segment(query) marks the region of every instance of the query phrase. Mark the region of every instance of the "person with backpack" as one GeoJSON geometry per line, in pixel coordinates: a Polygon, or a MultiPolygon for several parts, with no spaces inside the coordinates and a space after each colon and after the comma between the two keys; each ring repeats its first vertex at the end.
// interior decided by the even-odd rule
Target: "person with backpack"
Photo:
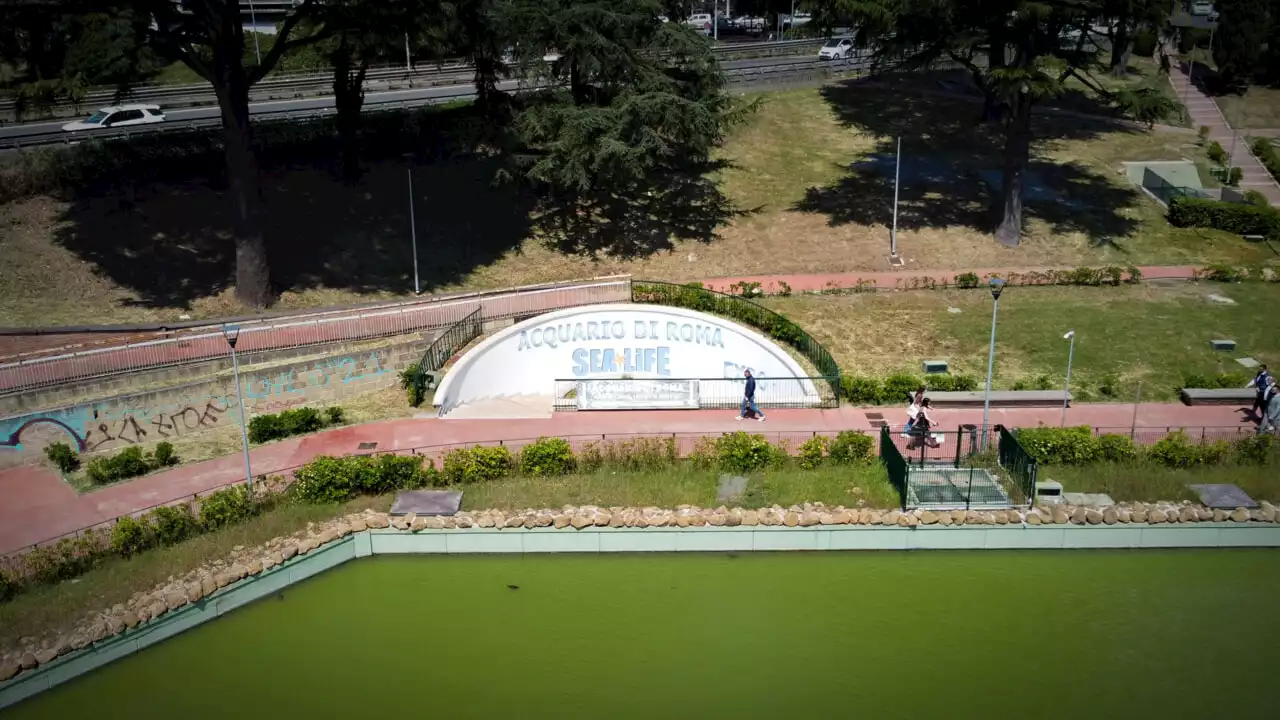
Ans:
{"type": "Polygon", "coordinates": [[[1264,401],[1260,419],[1256,430],[1259,435],[1265,432],[1277,433],[1280,428],[1280,389],[1277,385],[1275,378],[1270,378],[1264,397],[1264,401]]]}
{"type": "Polygon", "coordinates": [[[907,447],[908,450],[919,449],[923,444],[935,449],[941,446],[929,432],[934,423],[933,419],[929,412],[931,405],[930,399],[924,398],[921,402],[917,415],[909,433],[912,438],[907,447]]]}
{"type": "Polygon", "coordinates": [[[1269,389],[1274,384],[1274,379],[1270,374],[1268,370],[1267,365],[1263,364],[1256,375],[1246,386],[1256,388],[1256,394],[1254,403],[1251,409],[1251,413],[1255,414],[1261,421],[1266,412],[1266,408],[1268,399],[1266,395],[1269,389]]]}
{"type": "Polygon", "coordinates": [[[746,379],[744,391],[744,396],[740,408],[740,414],[735,418],[740,421],[745,417],[748,409],[754,414],[759,422],[765,421],[765,416],[760,410],[755,402],[754,396],[756,388],[756,382],[750,370],[746,369],[743,374],[746,379]]]}
{"type": "Polygon", "coordinates": [[[909,405],[907,411],[909,417],[903,432],[903,437],[908,437],[919,413],[925,396],[926,388],[922,384],[913,396],[909,396],[909,405]]]}

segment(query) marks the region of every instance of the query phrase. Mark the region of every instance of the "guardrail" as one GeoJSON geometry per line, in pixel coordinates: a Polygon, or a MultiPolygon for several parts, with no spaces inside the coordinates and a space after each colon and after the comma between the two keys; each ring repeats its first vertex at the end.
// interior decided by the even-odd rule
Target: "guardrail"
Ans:
{"type": "MultiPolygon", "coordinates": [[[[208,117],[186,120],[169,120],[164,123],[117,130],[98,130],[83,134],[71,134],[58,129],[27,133],[21,136],[0,138],[0,149],[15,149],[100,140],[126,139],[132,136],[159,133],[189,132],[206,128],[220,127],[222,121],[215,113],[208,117]]],[[[845,60],[821,60],[814,58],[802,58],[765,65],[727,69],[725,73],[730,83],[747,85],[822,75],[827,76],[870,72],[872,65],[869,57],[858,57],[845,60]]],[[[460,101],[474,97],[474,89],[468,86],[431,96],[406,100],[366,100],[363,112],[391,111],[460,101]]],[[[304,109],[252,112],[252,120],[257,123],[266,123],[325,117],[337,112],[331,105],[304,109]]],[[[520,89],[527,91],[539,89],[543,86],[531,85],[520,89]]]]}
{"type": "MultiPolygon", "coordinates": [[[[97,89],[87,92],[79,102],[64,102],[45,107],[29,116],[36,120],[50,120],[78,115],[81,109],[126,102],[137,103],[164,104],[171,108],[216,105],[216,97],[208,82],[176,85],[136,85],[122,93],[116,89],[97,89]]],[[[435,86],[469,80],[474,70],[474,65],[454,58],[438,64],[426,64],[414,67],[396,66],[381,66],[368,69],[365,79],[366,91],[401,81],[410,87],[435,86]]],[[[308,97],[317,90],[329,91],[334,78],[330,72],[301,71],[296,73],[270,75],[252,86],[250,90],[250,102],[308,97]]],[[[822,40],[804,39],[797,40],[714,46],[713,51],[718,57],[786,55],[821,46],[822,40]]],[[[0,99],[0,117],[16,117],[16,102],[12,99],[0,99]]]]}
{"type": "MultiPolygon", "coordinates": [[[[583,378],[554,380],[554,411],[650,409],[698,409],[739,410],[744,396],[745,381],[744,377],[722,378],[583,378]]],[[[757,406],[762,409],[833,409],[839,406],[838,396],[831,390],[839,384],[830,377],[770,377],[758,376],[755,399],[757,406]]]]}
{"type": "MultiPolygon", "coordinates": [[[[237,350],[240,355],[292,348],[387,337],[442,328],[458,322],[479,307],[485,320],[526,317],[557,309],[597,303],[626,301],[630,296],[630,279],[603,279],[592,281],[533,286],[499,291],[461,294],[437,299],[408,302],[367,309],[354,314],[349,311],[333,311],[258,322],[242,321],[237,350]]],[[[145,341],[0,364],[0,394],[14,393],[86,380],[197,362],[227,356],[228,347],[217,322],[193,331],[145,341]]]]}

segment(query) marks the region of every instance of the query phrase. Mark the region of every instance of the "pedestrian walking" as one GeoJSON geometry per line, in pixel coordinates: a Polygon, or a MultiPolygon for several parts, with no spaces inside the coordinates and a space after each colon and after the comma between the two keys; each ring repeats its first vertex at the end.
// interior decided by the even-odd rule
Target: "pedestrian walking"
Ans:
{"type": "Polygon", "coordinates": [[[903,432],[903,437],[908,437],[915,422],[923,402],[926,390],[926,387],[922,385],[912,396],[909,396],[909,405],[907,410],[908,420],[905,428],[903,432]]]}
{"type": "Polygon", "coordinates": [[[925,397],[921,402],[918,412],[909,434],[912,438],[907,447],[908,451],[917,449],[924,445],[935,449],[941,446],[930,433],[930,429],[934,426],[934,421],[930,413],[931,401],[925,397]]]}
{"type": "Polygon", "coordinates": [[[1275,379],[1271,378],[1268,385],[1268,390],[1265,396],[1266,400],[1257,428],[1257,434],[1268,432],[1276,434],[1280,428],[1280,389],[1277,385],[1275,379]]]}
{"type": "Polygon", "coordinates": [[[758,421],[763,422],[765,417],[756,404],[754,396],[756,389],[756,381],[749,369],[744,370],[745,383],[744,394],[741,404],[739,416],[735,419],[742,420],[745,416],[749,409],[756,417],[758,421]]]}
{"type": "Polygon", "coordinates": [[[1261,420],[1265,411],[1268,398],[1265,397],[1269,388],[1274,384],[1274,379],[1268,370],[1267,365],[1263,364],[1256,375],[1246,386],[1246,388],[1252,387],[1256,389],[1255,400],[1250,412],[1261,420]]]}

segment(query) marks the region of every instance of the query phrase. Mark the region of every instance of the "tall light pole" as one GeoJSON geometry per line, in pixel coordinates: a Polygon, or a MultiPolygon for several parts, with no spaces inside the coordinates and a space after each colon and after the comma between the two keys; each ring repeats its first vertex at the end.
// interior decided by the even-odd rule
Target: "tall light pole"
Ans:
{"type": "Polygon", "coordinates": [[[983,448],[985,449],[988,441],[989,425],[990,398],[994,357],[994,350],[996,335],[996,326],[998,311],[998,301],[1006,282],[999,278],[993,278],[988,285],[994,301],[988,365],[984,398],[983,435],[983,448]]]}
{"type": "Polygon", "coordinates": [[[256,12],[254,7],[253,0],[249,0],[249,7],[251,15],[251,23],[253,27],[253,35],[255,50],[255,54],[258,65],[261,65],[261,59],[259,42],[256,21],[256,12]]]}
{"type": "Polygon", "coordinates": [[[719,0],[714,0],[713,5],[713,39],[718,41],[719,13],[719,0]]]}
{"type": "Polygon", "coordinates": [[[894,265],[900,264],[896,250],[896,231],[898,215],[900,173],[901,145],[901,137],[899,136],[897,140],[897,145],[895,165],[894,197],[892,214],[891,247],[890,263],[894,265]]]}
{"type": "Polygon", "coordinates": [[[1061,426],[1065,427],[1067,417],[1069,390],[1074,347],[1075,330],[1070,330],[1062,337],[1070,341],[1068,362],[1066,374],[1066,379],[1064,387],[1064,397],[1061,426]]]}
{"type": "Polygon", "coordinates": [[[414,291],[415,295],[420,294],[420,289],[416,232],[416,222],[415,199],[413,184],[413,168],[411,164],[407,169],[409,198],[409,214],[411,229],[411,239],[414,277],[414,291]]]}
{"type": "Polygon", "coordinates": [[[233,362],[234,381],[236,386],[237,398],[242,434],[242,441],[246,486],[252,491],[252,475],[248,445],[247,426],[245,419],[243,395],[238,368],[238,360],[236,352],[236,346],[240,329],[238,325],[223,325],[222,332],[229,345],[233,362]]]}

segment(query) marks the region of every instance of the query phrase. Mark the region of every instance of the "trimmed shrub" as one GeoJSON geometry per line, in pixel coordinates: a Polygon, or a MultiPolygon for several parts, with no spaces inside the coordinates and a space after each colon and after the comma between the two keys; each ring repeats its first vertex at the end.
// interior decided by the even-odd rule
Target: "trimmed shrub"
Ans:
{"type": "Polygon", "coordinates": [[[710,469],[716,467],[718,460],[717,448],[715,438],[705,436],[698,439],[688,457],[689,462],[695,467],[701,469],[710,469]]]}
{"type": "Polygon", "coordinates": [[[955,275],[955,284],[958,289],[970,289],[977,288],[980,283],[980,279],[977,274],[970,272],[955,275]]]}
{"type": "Polygon", "coordinates": [[[339,406],[330,406],[325,409],[325,413],[328,424],[341,424],[345,419],[345,409],[339,406]]]}
{"type": "Polygon", "coordinates": [[[726,471],[743,473],[757,470],[776,463],[785,457],[780,450],[769,443],[763,436],[749,434],[743,431],[738,431],[722,435],[715,443],[717,463],[719,468],[726,471]]]}
{"type": "Polygon", "coordinates": [[[1224,165],[1228,157],[1227,152],[1220,143],[1216,141],[1211,141],[1207,147],[1206,154],[1209,160],[1219,165],[1224,165]]]}
{"type": "Polygon", "coordinates": [[[156,447],[152,456],[154,466],[157,468],[170,466],[178,464],[179,458],[175,453],[173,445],[168,442],[160,442],[156,447]]]}
{"type": "Polygon", "coordinates": [[[924,383],[921,378],[907,374],[896,374],[888,377],[883,382],[880,398],[881,404],[906,404],[914,394],[924,383]]]}
{"type": "Polygon", "coordinates": [[[975,377],[968,375],[928,374],[925,378],[925,384],[929,389],[941,392],[956,391],[972,391],[977,389],[978,383],[975,377]]]}
{"type": "Polygon", "coordinates": [[[111,550],[122,557],[130,558],[155,546],[157,542],[155,531],[144,519],[137,519],[129,516],[125,516],[117,520],[111,534],[111,550]]]}
{"type": "Polygon", "coordinates": [[[248,431],[249,440],[254,443],[262,443],[280,439],[294,435],[313,432],[323,427],[324,422],[319,412],[313,408],[295,408],[276,414],[268,414],[257,416],[250,420],[248,431]]]}
{"type": "Polygon", "coordinates": [[[1113,462],[1130,462],[1136,460],[1139,456],[1139,451],[1132,439],[1128,436],[1113,434],[1105,434],[1097,437],[1097,458],[1102,461],[1113,462]]]}
{"type": "Polygon", "coordinates": [[[1176,197],[1170,200],[1168,214],[1170,223],[1179,227],[1207,227],[1242,235],[1260,235],[1269,237],[1280,235],[1280,213],[1273,208],[1243,203],[1224,202],[1200,198],[1176,197]]]}
{"type": "Polygon", "coordinates": [[[1280,180],[1280,155],[1277,151],[1274,144],[1267,138],[1256,138],[1250,145],[1252,152],[1266,168],[1273,178],[1280,180]]]}
{"type": "Polygon", "coordinates": [[[0,570],[0,602],[5,602],[17,595],[20,589],[20,584],[7,573],[0,570]]]}
{"type": "Polygon", "coordinates": [[[425,398],[425,388],[420,379],[420,363],[411,363],[399,375],[399,383],[401,388],[406,391],[408,403],[414,407],[419,407],[425,398]]]}
{"type": "Polygon", "coordinates": [[[89,479],[96,484],[104,484],[145,474],[152,469],[140,447],[133,446],[125,449],[115,455],[91,460],[86,467],[86,473],[89,479]]]}
{"type": "Polygon", "coordinates": [[[832,461],[839,464],[864,464],[870,461],[873,456],[874,441],[872,437],[859,431],[848,430],[840,432],[830,444],[829,451],[829,456],[832,461]]]}
{"type": "Polygon", "coordinates": [[[1245,191],[1243,195],[1245,202],[1251,205],[1262,207],[1270,207],[1270,202],[1265,195],[1258,191],[1250,189],[1245,191]]]}
{"type": "Polygon", "coordinates": [[[478,446],[470,448],[453,450],[445,455],[442,472],[445,481],[450,484],[468,484],[498,479],[509,474],[513,466],[513,459],[509,451],[503,446],[489,447],[478,446]]]}
{"type": "Polygon", "coordinates": [[[38,584],[54,584],[77,577],[92,568],[110,547],[109,535],[104,541],[97,533],[90,532],[80,538],[60,540],[56,545],[39,547],[21,557],[28,576],[38,584]]]}
{"type": "Polygon", "coordinates": [[[873,378],[846,375],[841,377],[841,389],[844,396],[849,402],[858,405],[872,405],[880,403],[881,389],[879,381],[873,378]]]}
{"type": "Polygon", "coordinates": [[[1238,186],[1243,177],[1243,169],[1237,166],[1232,166],[1227,172],[1225,178],[1225,184],[1234,187],[1238,186]]]}
{"type": "Polygon", "coordinates": [[[519,468],[522,474],[535,477],[555,476],[569,474],[575,469],[576,461],[572,448],[566,439],[539,437],[535,442],[524,447],[520,454],[519,468]]]}
{"type": "Polygon", "coordinates": [[[1271,434],[1262,434],[1235,441],[1233,448],[1234,459],[1241,464],[1254,465],[1266,464],[1270,459],[1277,445],[1275,436],[1271,434]]]}
{"type": "Polygon", "coordinates": [[[1200,448],[1190,443],[1188,438],[1182,430],[1171,433],[1154,444],[1149,452],[1149,457],[1153,460],[1168,467],[1179,468],[1185,468],[1200,464],[1202,457],[1200,448]]]}
{"type": "Polygon", "coordinates": [[[1088,426],[1063,428],[1043,427],[1021,429],[1017,431],[1017,438],[1024,448],[1037,462],[1052,465],[1073,465],[1086,464],[1097,460],[1100,455],[1100,443],[1088,426]]]}
{"type": "Polygon", "coordinates": [[[802,469],[811,470],[821,466],[826,458],[831,440],[824,436],[815,436],[801,444],[798,451],[797,462],[802,469]]]}
{"type": "Polygon", "coordinates": [[[379,494],[396,490],[405,490],[416,489],[433,484],[432,475],[435,466],[429,461],[425,462],[423,457],[415,455],[403,456],[391,454],[378,456],[376,466],[376,481],[374,485],[361,488],[364,493],[379,494]]]}
{"type": "Polygon", "coordinates": [[[57,442],[49,445],[44,448],[45,455],[62,473],[67,474],[76,471],[80,466],[80,459],[78,453],[65,443],[57,442]]]}
{"type": "Polygon", "coordinates": [[[1243,375],[1228,373],[1223,373],[1207,375],[1199,373],[1188,373],[1183,376],[1182,385],[1175,389],[1180,390],[1184,388],[1211,389],[1219,389],[1242,388],[1248,383],[1248,379],[1243,375]]]}
{"type": "Polygon", "coordinates": [[[155,509],[142,519],[153,529],[156,542],[163,546],[171,546],[197,535],[201,532],[200,526],[187,505],[165,506],[155,509]]]}
{"type": "Polygon", "coordinates": [[[338,458],[327,456],[322,456],[314,459],[294,472],[295,481],[291,487],[291,491],[296,498],[304,502],[316,504],[342,502],[349,499],[355,494],[356,466],[349,458],[338,458]]]}
{"type": "Polygon", "coordinates": [[[212,531],[241,522],[257,513],[258,507],[246,486],[241,484],[213,492],[199,500],[199,519],[201,527],[206,531],[212,531]]]}
{"type": "Polygon", "coordinates": [[[1248,274],[1245,270],[1228,265],[1222,264],[1215,264],[1201,268],[1198,272],[1199,277],[1213,281],[1222,282],[1242,282],[1248,278],[1248,274]]]}

